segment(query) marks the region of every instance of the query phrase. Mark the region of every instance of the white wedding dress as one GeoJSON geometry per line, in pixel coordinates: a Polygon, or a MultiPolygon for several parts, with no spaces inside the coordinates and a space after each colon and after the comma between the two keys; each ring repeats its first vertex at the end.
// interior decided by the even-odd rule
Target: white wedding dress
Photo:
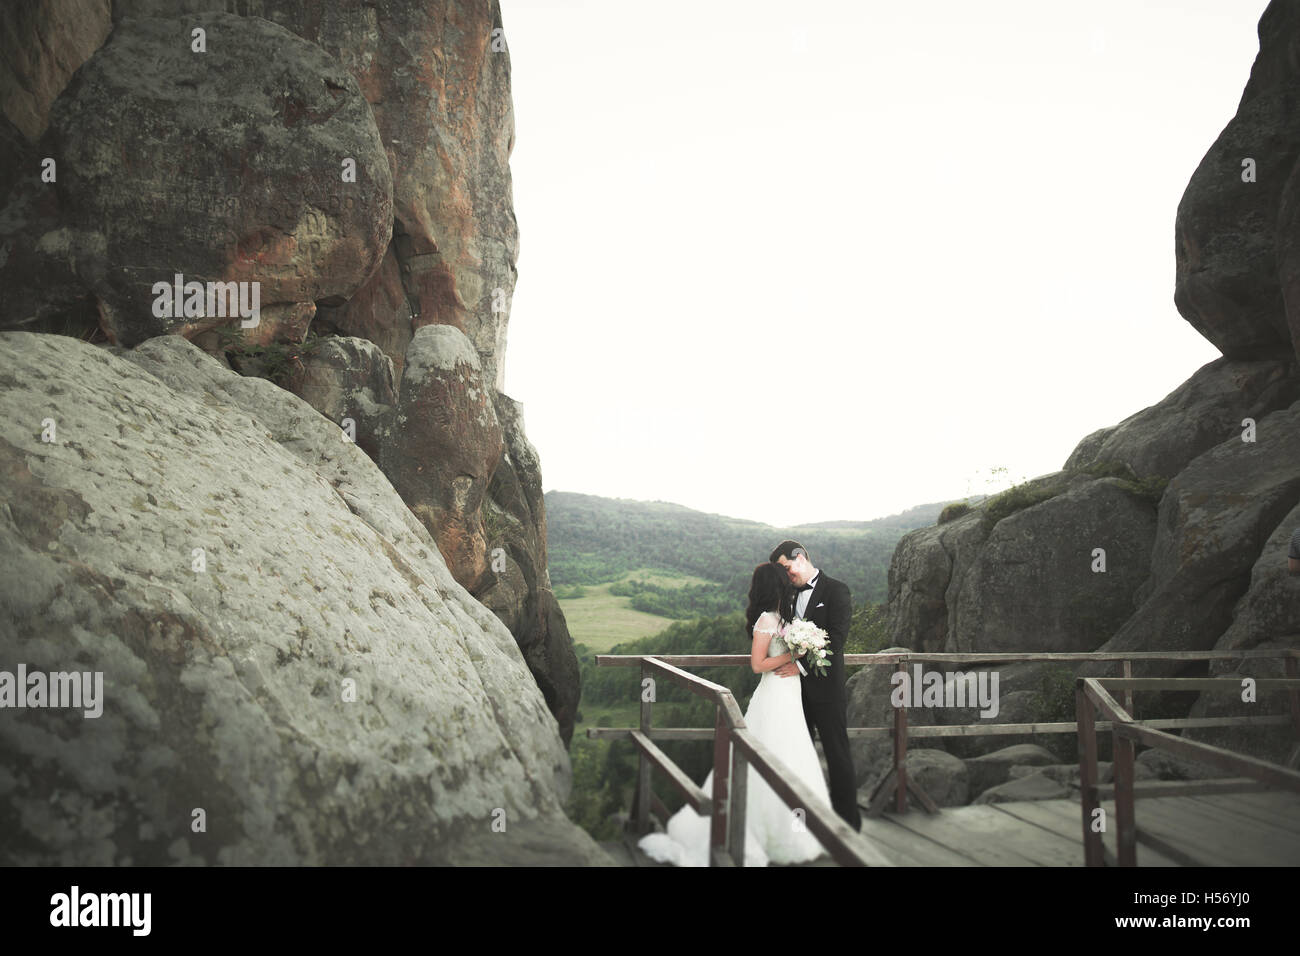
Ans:
{"type": "MultiPolygon", "coordinates": [[[[808,786],[827,809],[831,807],[829,793],[804,716],[799,676],[781,677],[770,671],[763,674],[744,715],[747,728],[801,780],[808,786]]],[[[747,779],[745,866],[765,866],[771,863],[796,863],[812,860],[826,852],[820,841],[805,826],[806,813],[800,819],[750,766],[747,779]]],[[[678,866],[708,866],[710,818],[699,816],[688,803],[669,819],[666,833],[652,833],[642,837],[637,846],[652,859],[678,866]]],[[[768,611],[755,622],[755,632],[771,635],[767,657],[778,656],[789,651],[781,637],[784,629],[776,613],[768,611]]],[[[712,796],[713,771],[709,772],[701,788],[712,796]]]]}

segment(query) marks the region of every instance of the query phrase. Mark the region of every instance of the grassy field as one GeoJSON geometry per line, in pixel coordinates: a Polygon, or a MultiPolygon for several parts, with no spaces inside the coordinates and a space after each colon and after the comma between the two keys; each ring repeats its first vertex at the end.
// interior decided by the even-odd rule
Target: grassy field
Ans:
{"type": "MultiPolygon", "coordinates": [[[[640,702],[634,687],[627,699],[614,703],[585,700],[579,705],[575,729],[569,750],[574,770],[574,792],[569,811],[600,839],[617,839],[618,832],[611,820],[612,813],[625,813],[630,809],[632,786],[635,776],[635,758],[629,753],[627,740],[618,744],[587,739],[588,727],[636,727],[640,717],[640,702]]],[[[584,662],[583,671],[594,665],[586,655],[606,652],[619,643],[661,634],[676,620],[632,609],[631,598],[609,593],[615,581],[602,585],[585,585],[582,598],[561,597],[559,593],[571,593],[572,588],[557,589],[557,597],[574,641],[584,662]]],[[[642,569],[625,574],[621,580],[636,579],[667,588],[709,584],[703,579],[678,573],[642,569]]],[[[672,812],[681,803],[660,778],[655,789],[672,812]]],[[[707,742],[700,742],[703,756],[707,756],[707,742]]],[[[662,725],[666,715],[660,710],[657,720],[662,725]]],[[[738,611],[745,595],[737,596],[738,611]]],[[[748,697],[737,702],[747,707],[748,697]]]]}
{"type": "MultiPolygon", "coordinates": [[[[615,581],[606,584],[585,586],[586,596],[575,599],[558,599],[574,642],[584,644],[594,652],[605,653],[616,644],[657,634],[673,623],[672,619],[642,612],[631,607],[631,598],[610,594],[610,588],[615,581]]],[[[630,571],[622,580],[635,578],[667,587],[709,583],[702,579],[680,574],[647,570],[630,571]]]]}

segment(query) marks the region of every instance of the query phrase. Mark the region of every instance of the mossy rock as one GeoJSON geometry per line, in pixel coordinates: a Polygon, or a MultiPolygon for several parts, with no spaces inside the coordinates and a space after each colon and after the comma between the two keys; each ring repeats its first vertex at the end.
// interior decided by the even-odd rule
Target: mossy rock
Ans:
{"type": "Polygon", "coordinates": [[[1011,515],[1046,501],[1066,491],[1069,486],[1068,475],[1063,473],[1041,481],[1016,485],[988,500],[984,507],[983,521],[987,530],[991,530],[998,522],[1011,515]]]}
{"type": "Polygon", "coordinates": [[[1159,475],[1139,476],[1125,463],[1113,460],[1102,460],[1081,468],[1065,471],[1015,486],[987,500],[983,507],[983,519],[986,531],[991,531],[994,526],[1004,518],[1053,498],[1069,489],[1074,478],[1081,474],[1097,479],[1118,478],[1124,491],[1157,506],[1169,481],[1159,475]]]}
{"type": "Polygon", "coordinates": [[[938,519],[937,524],[942,525],[965,515],[972,511],[972,506],[967,502],[963,501],[950,503],[943,508],[938,519]]]}
{"type": "Polygon", "coordinates": [[[1154,505],[1158,504],[1168,484],[1168,479],[1159,475],[1138,476],[1127,463],[1115,460],[1100,460],[1077,470],[1097,478],[1111,477],[1120,479],[1124,490],[1137,497],[1145,499],[1154,505]]]}

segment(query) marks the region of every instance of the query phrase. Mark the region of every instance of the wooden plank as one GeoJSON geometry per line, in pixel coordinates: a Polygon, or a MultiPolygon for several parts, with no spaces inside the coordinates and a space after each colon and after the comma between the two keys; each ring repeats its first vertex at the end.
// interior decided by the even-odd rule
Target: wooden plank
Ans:
{"type": "Polygon", "coordinates": [[[891,767],[887,774],[877,783],[867,805],[865,815],[872,818],[879,817],[883,812],[884,807],[892,790],[891,783],[894,776],[894,771],[891,767]]]}
{"type": "Polygon", "coordinates": [[[670,815],[666,807],[657,795],[652,790],[650,796],[652,813],[659,821],[661,825],[666,826],[670,818],[670,815]]]}
{"type": "Polygon", "coordinates": [[[1080,817],[1079,804],[1072,800],[1064,798],[1047,800],[1020,801],[990,804],[1003,812],[1016,816],[1028,823],[1049,829],[1072,840],[1082,856],[1078,830],[1080,817]]]}
{"type": "MultiPolygon", "coordinates": [[[[1265,791],[1269,789],[1266,785],[1247,777],[1233,777],[1189,780],[1166,781],[1154,780],[1136,781],[1133,786],[1134,792],[1139,799],[1162,796],[1191,796],[1205,794],[1232,793],[1255,791],[1265,791]]],[[[1114,798],[1114,784],[1100,784],[1097,789],[1100,795],[1107,798],[1114,798]]]]}
{"type": "MultiPolygon", "coordinates": [[[[891,662],[921,663],[926,662],[959,664],[982,663],[1118,661],[1195,662],[1221,660],[1283,660],[1291,653],[1287,648],[1225,651],[1081,652],[1052,652],[1030,653],[1005,652],[969,653],[965,652],[845,654],[845,666],[858,666],[891,662]]],[[[750,658],[749,654],[723,654],[719,655],[653,655],[658,660],[678,667],[693,666],[699,667],[748,666],[750,658]]],[[[651,655],[624,655],[598,654],[595,659],[598,666],[638,666],[642,659],[651,655]]]]}
{"type": "Polygon", "coordinates": [[[1237,812],[1235,808],[1225,808],[1210,806],[1190,797],[1167,798],[1162,801],[1206,822],[1206,827],[1216,827],[1230,836],[1236,837],[1263,851],[1267,859],[1278,860],[1281,865],[1295,866],[1300,864],[1300,835],[1274,824],[1264,823],[1237,812]]]}
{"type": "MultiPolygon", "coordinates": [[[[1142,807],[1138,807],[1135,828],[1137,842],[1144,847],[1138,854],[1137,866],[1145,866],[1147,860],[1153,853],[1187,867],[1227,866],[1234,864],[1218,852],[1218,848],[1199,845],[1189,848],[1186,842],[1187,833],[1176,825],[1170,825],[1159,818],[1159,797],[1145,802],[1145,815],[1142,807]],[[1151,815],[1154,808],[1156,815],[1151,815]]],[[[1106,800],[1102,805],[1106,811],[1113,831],[1114,801],[1106,800]]],[[[1117,861],[1111,860],[1107,865],[1117,865],[1117,861]]]]}
{"type": "Polygon", "coordinates": [[[1282,810],[1290,812],[1300,810],[1300,795],[1286,790],[1272,790],[1260,793],[1250,792],[1237,795],[1243,800],[1249,803],[1254,803],[1260,806],[1272,809],[1280,808],[1282,810]]]}
{"type": "Polygon", "coordinates": [[[1270,853],[1267,843],[1258,843],[1240,832],[1229,833],[1221,826],[1176,805],[1178,798],[1153,798],[1139,812],[1138,825],[1146,832],[1207,865],[1214,866],[1250,866],[1269,865],[1270,853]]]}
{"type": "MultiPolygon", "coordinates": [[[[1153,845],[1139,824],[1136,828],[1136,840],[1145,847],[1139,854],[1138,865],[1163,867],[1200,866],[1200,862],[1187,858],[1185,854],[1169,851],[1164,845],[1153,845]]],[[[1099,835],[1103,841],[1103,851],[1107,866],[1118,866],[1116,847],[1115,830],[1112,826],[1099,835]]],[[[1113,801],[1109,800],[1104,802],[1108,820],[1113,819],[1113,801]]],[[[1067,802],[1072,804],[1072,801],[1041,801],[1040,803],[1050,803],[1067,802]]],[[[1077,806],[1076,812],[1072,817],[1077,826],[1077,806]]]]}
{"type": "Polygon", "coordinates": [[[1199,797],[1184,797],[1168,798],[1173,805],[1202,816],[1225,829],[1237,828],[1270,836],[1284,844],[1300,843],[1300,834],[1285,826],[1279,821],[1267,821],[1259,819],[1252,813],[1243,812],[1241,805],[1234,803],[1211,804],[1205,802],[1199,797]]]}
{"type": "Polygon", "coordinates": [[[1300,772],[1289,770],[1271,762],[1198,741],[1134,724],[1130,724],[1117,729],[1118,736],[1135,741],[1224,770],[1230,775],[1243,775],[1292,792],[1300,792],[1300,772]]]}
{"type": "MultiPolygon", "coordinates": [[[[1101,677],[1095,679],[1107,689],[1128,691],[1141,690],[1196,691],[1241,691],[1241,679],[1232,677],[1216,678],[1147,678],[1101,677]]],[[[1264,692],[1286,689],[1296,686],[1291,678],[1256,678],[1255,683],[1258,690],[1264,692]]]]}
{"type": "MultiPolygon", "coordinates": [[[[701,816],[709,816],[711,811],[710,797],[697,785],[659,748],[639,731],[633,731],[631,735],[644,761],[647,768],[656,767],[664,773],[672,785],[701,816]]],[[[638,776],[637,794],[651,794],[648,778],[643,788],[638,776]]],[[[641,814],[637,815],[638,832],[646,832],[642,827],[648,825],[641,822],[641,814]]],[[[647,800],[646,807],[647,813],[653,802],[647,800]]]]}
{"type": "Polygon", "coordinates": [[[1069,802],[1067,815],[1063,816],[1041,806],[1042,803],[1055,803],[1063,801],[1015,801],[988,805],[1028,827],[1036,827],[1064,841],[1069,849],[1063,860],[1055,865],[1080,866],[1084,865],[1084,851],[1079,838],[1079,807],[1069,802]]]}
{"type": "MultiPolygon", "coordinates": [[[[624,825],[624,829],[629,829],[635,832],[637,828],[637,821],[640,817],[639,808],[640,803],[643,798],[638,787],[633,788],[630,813],[628,820],[624,825]]],[[[647,820],[646,826],[648,830],[649,825],[647,820]]]]}
{"type": "MultiPolygon", "coordinates": [[[[1010,735],[1048,733],[1073,733],[1077,731],[1077,722],[1037,722],[1033,723],[941,725],[909,728],[909,736],[921,738],[1010,735]]],[[[1195,727],[1275,726],[1289,724],[1290,718],[1285,715],[1241,716],[1192,718],[1160,718],[1142,721],[1142,726],[1159,729],[1177,729],[1195,727]]],[[[888,729],[875,727],[863,728],[851,727],[846,729],[851,738],[887,737],[893,732],[888,729]]],[[[1111,720],[1097,720],[1094,725],[1098,731],[1111,731],[1115,725],[1111,720]]]]}
{"type": "Polygon", "coordinates": [[[1081,795],[1079,822],[1079,835],[1083,849],[1085,865],[1091,867],[1104,866],[1104,842],[1090,827],[1098,805],[1098,776],[1097,741],[1094,706],[1082,682],[1076,682],[1075,696],[1076,714],[1078,728],[1076,749],[1079,763],[1081,795]]]}
{"type": "Polygon", "coordinates": [[[1009,825],[1014,826],[1020,835],[1016,849],[1027,856],[1031,855],[1036,865],[1059,867],[1083,866],[1083,848],[1077,832],[1078,824],[1077,815],[1067,834],[1054,828],[1040,826],[1012,812],[1012,807],[1031,806],[1037,801],[1020,802],[980,805],[1006,818],[1009,825]]]}
{"type": "Polygon", "coordinates": [[[1116,700],[1096,678],[1083,678],[1084,690],[1098,712],[1108,720],[1125,725],[1131,724],[1131,719],[1116,700]]]}
{"type": "MultiPolygon", "coordinates": [[[[1189,853],[1175,841],[1171,841],[1164,832],[1144,828],[1143,821],[1153,819],[1149,813],[1143,818],[1142,809],[1138,807],[1138,818],[1135,822],[1136,840],[1143,848],[1138,854],[1137,866],[1146,866],[1149,858],[1169,860],[1180,866],[1197,867],[1231,865],[1226,861],[1203,849],[1198,849],[1196,854],[1189,853]]],[[[1111,824],[1107,832],[1108,839],[1114,832],[1114,800],[1106,800],[1101,804],[1111,824]]],[[[1119,863],[1107,850],[1107,865],[1115,867],[1119,863]]],[[[1157,800],[1147,801],[1147,810],[1156,805],[1157,800]]]]}
{"type": "Polygon", "coordinates": [[[727,688],[707,680],[669,663],[665,659],[652,655],[633,658],[641,662],[643,675],[666,678],[687,687],[693,693],[706,698],[715,700],[723,694],[731,694],[727,688]]]}
{"type": "MultiPolygon", "coordinates": [[[[1121,699],[1125,710],[1132,716],[1136,718],[1134,693],[1132,689],[1126,689],[1123,694],[1121,699]]],[[[1122,677],[1130,679],[1133,677],[1132,668],[1132,660],[1127,658],[1122,661],[1122,677]]]]}
{"type": "MultiPolygon", "coordinates": [[[[743,865],[743,859],[733,859],[727,850],[731,753],[731,732],[723,709],[719,707],[716,713],[712,788],[713,806],[710,823],[710,866],[743,865]],[[722,857],[726,857],[726,862],[721,862],[722,857]]],[[[743,853],[743,843],[739,850],[743,853]]]]}
{"type": "Polygon", "coordinates": [[[732,748],[731,792],[730,797],[729,820],[726,846],[733,859],[740,865],[744,866],[744,845],[746,829],[748,772],[746,758],[738,748],[732,748]]]}
{"type": "MultiPolygon", "coordinates": [[[[1300,866],[1300,848],[1293,839],[1283,841],[1277,836],[1285,831],[1267,829],[1257,825],[1243,824],[1241,817],[1220,817],[1183,806],[1177,806],[1166,809],[1165,814],[1183,813],[1188,821],[1202,821],[1202,827],[1198,832],[1198,840],[1208,831],[1221,835],[1231,842],[1234,857],[1243,861],[1242,865],[1255,866],[1300,866]]],[[[1184,798],[1171,798],[1177,801],[1184,798]]]]}
{"type": "Polygon", "coordinates": [[[907,830],[886,817],[878,819],[863,819],[862,836],[876,846],[881,852],[897,861],[900,866],[950,867],[955,866],[977,866],[982,865],[979,861],[955,851],[949,847],[907,830]]]}
{"type": "MultiPolygon", "coordinates": [[[[990,805],[1023,821],[1028,825],[1035,825],[1051,831],[1069,842],[1073,855],[1073,862],[1066,865],[1080,866],[1084,865],[1084,854],[1079,838],[1080,809],[1078,803],[1068,799],[1025,801],[992,804],[990,805]]],[[[1140,865],[1174,867],[1184,864],[1154,851],[1145,851],[1140,854],[1140,865]]],[[[1115,865],[1114,832],[1113,828],[1100,835],[1111,844],[1103,848],[1111,858],[1110,865],[1115,865]]]]}
{"type": "Polygon", "coordinates": [[[940,809],[930,796],[926,793],[917,781],[913,778],[909,776],[906,782],[908,791],[919,800],[926,812],[932,815],[940,813],[940,809]]]}
{"type": "MultiPolygon", "coordinates": [[[[893,768],[895,783],[895,809],[899,814],[907,811],[907,774],[905,764],[907,745],[907,707],[895,707],[894,713],[893,768]]],[[[898,672],[902,673],[906,669],[901,661],[898,666],[898,672]]]]}
{"type": "Polygon", "coordinates": [[[921,816],[914,814],[893,817],[894,822],[912,832],[959,851],[984,865],[995,866],[1041,866],[1039,858],[1044,852],[1034,834],[1026,834],[1021,827],[1010,824],[1006,816],[985,805],[950,808],[938,816],[921,816]]]}
{"type": "MultiPolygon", "coordinates": [[[[1300,742],[1300,689],[1291,686],[1288,690],[1289,712],[1293,733],[1296,739],[1300,742]]],[[[1292,679],[1300,678],[1300,662],[1295,654],[1287,657],[1284,662],[1284,668],[1287,678],[1292,679]]],[[[1293,751],[1293,755],[1299,751],[1293,751]]]]}
{"type": "MultiPolygon", "coordinates": [[[[633,817],[636,831],[640,836],[650,832],[650,798],[652,783],[652,760],[644,745],[654,746],[649,742],[648,735],[651,729],[652,717],[652,709],[651,695],[647,695],[644,690],[649,673],[649,668],[643,660],[641,667],[641,699],[639,705],[639,732],[644,740],[638,750],[638,765],[637,780],[633,803],[633,817]]],[[[676,766],[663,754],[666,768],[676,766]]]]}
{"type": "MultiPolygon", "coordinates": [[[[1226,810],[1255,820],[1260,823],[1282,829],[1294,834],[1300,834],[1300,799],[1294,807],[1274,806],[1263,806],[1237,798],[1243,794],[1199,794],[1192,797],[1197,801],[1220,810],[1226,810]]],[[[1264,795],[1271,795],[1270,791],[1264,791],[1264,795]]]]}
{"type": "Polygon", "coordinates": [[[1245,793],[1236,795],[1236,799],[1243,805],[1266,814],[1282,818],[1284,828],[1293,829],[1300,826],[1300,796],[1284,791],[1273,791],[1265,793],[1245,793]]]}
{"type": "MultiPolygon", "coordinates": [[[[658,727],[652,729],[647,735],[650,739],[658,741],[701,740],[713,741],[714,733],[713,728],[672,728],[658,727]]],[[[634,727],[608,727],[594,728],[590,727],[586,729],[588,739],[624,739],[633,731],[639,729],[634,727]]]]}
{"type": "Polygon", "coordinates": [[[1142,865],[1149,865],[1147,861],[1153,857],[1175,860],[1177,865],[1185,867],[1200,867],[1204,865],[1201,860],[1186,852],[1165,839],[1139,827],[1135,828],[1137,842],[1143,846],[1142,855],[1142,865]]]}
{"type": "MultiPolygon", "coordinates": [[[[1077,724],[1073,722],[1041,722],[1037,723],[909,726],[909,738],[970,737],[1057,733],[1072,734],[1077,732],[1077,724]]],[[[1257,726],[1276,726],[1289,724],[1290,718],[1284,714],[1255,717],[1160,718],[1142,721],[1142,726],[1157,729],[1257,726]]],[[[713,740],[713,728],[660,728],[653,728],[648,735],[652,740],[713,740]]],[[[894,733],[892,726],[882,727],[847,727],[847,734],[852,739],[891,739],[894,733]]],[[[634,728],[622,727],[589,728],[585,730],[589,739],[625,739],[634,728]]],[[[1112,721],[1094,721],[1097,732],[1111,731],[1114,725],[1112,721]]]]}

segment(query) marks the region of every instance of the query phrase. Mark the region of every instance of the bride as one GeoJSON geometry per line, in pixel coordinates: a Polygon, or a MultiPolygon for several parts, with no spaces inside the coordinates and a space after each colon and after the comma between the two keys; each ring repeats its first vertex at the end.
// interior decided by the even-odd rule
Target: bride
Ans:
{"type": "MultiPolygon", "coordinates": [[[[793,589],[783,567],[771,562],[758,565],[752,576],[746,613],[746,635],[752,637],[751,668],[762,676],[744,715],[747,728],[818,797],[827,809],[831,808],[829,793],[803,713],[800,680],[779,676],[772,672],[793,659],[782,639],[786,624],[781,612],[793,606],[793,589]]],[[[805,862],[826,853],[823,845],[805,826],[806,814],[796,815],[752,767],[748,767],[744,866],[805,862]]],[[[651,859],[679,866],[708,866],[710,818],[699,816],[688,803],[669,819],[666,833],[651,833],[641,838],[638,845],[651,859]]],[[[711,795],[713,774],[711,770],[701,788],[711,795]]]]}

